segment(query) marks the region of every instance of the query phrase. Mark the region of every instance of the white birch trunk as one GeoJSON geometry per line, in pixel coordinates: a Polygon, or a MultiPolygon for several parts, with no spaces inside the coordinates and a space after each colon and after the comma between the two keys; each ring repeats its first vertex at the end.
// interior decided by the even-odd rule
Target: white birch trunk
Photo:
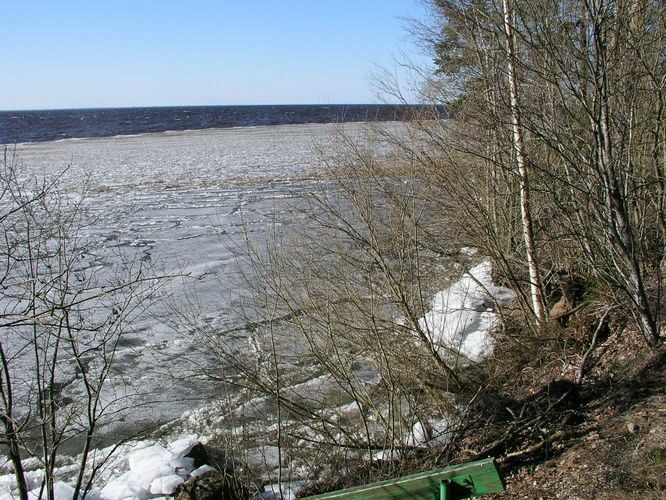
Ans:
{"type": "Polygon", "coordinates": [[[515,64],[515,37],[512,24],[511,11],[507,0],[502,0],[504,27],[506,38],[507,62],[511,117],[513,133],[513,144],[520,183],[520,198],[522,233],[526,249],[526,258],[530,280],[530,292],[533,311],[538,323],[543,323],[546,317],[536,251],[536,247],[530,208],[529,183],[525,149],[521,123],[520,107],[515,64]]]}

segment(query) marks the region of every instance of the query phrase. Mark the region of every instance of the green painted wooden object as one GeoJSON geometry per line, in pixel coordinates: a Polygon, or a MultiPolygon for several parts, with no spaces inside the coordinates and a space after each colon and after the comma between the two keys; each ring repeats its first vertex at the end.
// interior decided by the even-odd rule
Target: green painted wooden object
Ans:
{"type": "Polygon", "coordinates": [[[442,469],[420,473],[357,487],[309,497],[307,499],[333,499],[372,500],[400,498],[405,499],[454,500],[479,496],[504,491],[504,485],[493,459],[489,458],[484,460],[446,467],[442,469]]]}

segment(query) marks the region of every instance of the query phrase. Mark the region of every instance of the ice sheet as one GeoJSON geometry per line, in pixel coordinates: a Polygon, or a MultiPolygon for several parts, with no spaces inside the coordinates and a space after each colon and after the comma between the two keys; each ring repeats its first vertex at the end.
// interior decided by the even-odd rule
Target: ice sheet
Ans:
{"type": "MultiPolygon", "coordinates": [[[[241,286],[244,281],[234,258],[233,245],[241,245],[244,232],[259,245],[273,224],[289,224],[296,216],[288,207],[310,190],[324,163],[319,152],[330,150],[334,146],[336,134],[333,125],[294,125],[150,134],[137,136],[26,144],[17,146],[17,154],[25,169],[39,176],[54,176],[67,169],[62,178],[62,187],[74,196],[86,185],[86,205],[95,221],[81,232],[83,237],[98,243],[99,247],[136,260],[160,273],[186,275],[161,291],[162,302],[140,321],[135,321],[123,340],[104,400],[124,403],[133,392],[139,395],[131,404],[132,410],[114,430],[114,434],[128,434],[140,428],[169,420],[213,397],[214,387],[194,375],[202,364],[219,362],[194,342],[187,327],[173,328],[174,310],[186,311],[220,331],[239,327],[234,312],[240,310],[247,300],[247,291],[241,286]]],[[[111,270],[120,266],[119,261],[105,255],[98,264],[111,270]]],[[[358,136],[363,129],[363,124],[347,124],[345,129],[358,136]]],[[[239,348],[247,345],[238,339],[239,348]]]]}

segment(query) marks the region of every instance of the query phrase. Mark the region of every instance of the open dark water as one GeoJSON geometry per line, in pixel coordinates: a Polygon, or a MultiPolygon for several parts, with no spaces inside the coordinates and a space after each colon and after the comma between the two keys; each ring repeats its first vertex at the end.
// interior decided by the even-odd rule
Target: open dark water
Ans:
{"type": "Polygon", "coordinates": [[[76,138],[102,137],[171,131],[290,124],[403,120],[411,112],[419,108],[414,106],[382,105],[265,105],[261,106],[211,106],[123,108],[23,111],[0,111],[0,144],[6,144],[49,141],[76,138]]]}

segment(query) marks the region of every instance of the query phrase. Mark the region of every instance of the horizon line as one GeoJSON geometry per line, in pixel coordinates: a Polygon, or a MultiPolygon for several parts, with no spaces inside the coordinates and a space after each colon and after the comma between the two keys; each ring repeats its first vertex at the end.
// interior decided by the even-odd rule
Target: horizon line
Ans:
{"type": "Polygon", "coordinates": [[[191,108],[234,107],[278,107],[301,106],[318,106],[322,107],[331,106],[426,106],[429,104],[419,103],[357,103],[341,102],[339,103],[299,103],[257,104],[194,104],[190,105],[184,104],[165,105],[167,104],[155,105],[106,106],[94,106],[66,107],[60,108],[56,107],[34,108],[26,108],[0,109],[1,113],[12,112],[28,112],[51,111],[74,111],[97,110],[111,110],[134,109],[157,108],[191,108]]]}

